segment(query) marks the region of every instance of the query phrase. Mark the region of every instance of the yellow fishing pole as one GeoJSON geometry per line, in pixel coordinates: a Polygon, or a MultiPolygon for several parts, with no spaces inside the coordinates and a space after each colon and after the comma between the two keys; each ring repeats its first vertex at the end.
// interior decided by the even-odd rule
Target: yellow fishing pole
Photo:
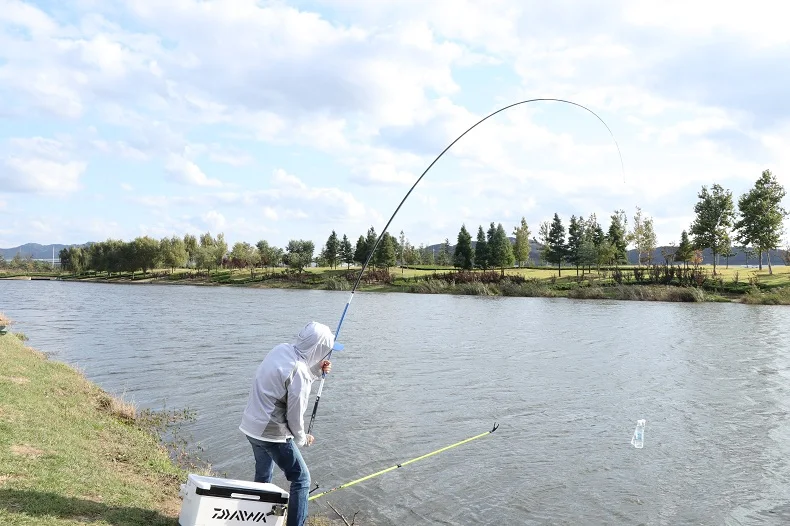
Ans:
{"type": "MultiPolygon", "coordinates": [[[[383,474],[406,465],[429,457],[442,452],[480,438],[490,434],[497,430],[499,426],[495,423],[491,430],[439,449],[410,460],[395,465],[372,474],[352,481],[320,493],[316,495],[309,497],[308,500],[314,500],[331,492],[348,487],[383,474]]],[[[318,488],[317,486],[313,491],[318,488]]]]}

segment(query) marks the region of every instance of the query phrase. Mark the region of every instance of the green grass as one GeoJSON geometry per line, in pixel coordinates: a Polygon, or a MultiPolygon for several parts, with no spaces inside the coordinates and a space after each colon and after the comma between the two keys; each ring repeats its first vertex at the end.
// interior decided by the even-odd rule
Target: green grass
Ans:
{"type": "MultiPolygon", "coordinates": [[[[19,337],[10,333],[0,337],[0,525],[61,526],[90,523],[98,526],[105,525],[176,526],[181,503],[178,493],[180,484],[186,481],[187,472],[173,463],[167,450],[153,433],[143,425],[133,405],[110,396],[67,365],[48,360],[44,354],[26,347],[19,337]]],[[[308,523],[314,526],[331,524],[327,519],[318,517],[308,523]]]]}
{"type": "Polygon", "coordinates": [[[186,479],[186,474],[172,463],[166,451],[152,435],[114,412],[114,404],[101,404],[107,395],[67,365],[47,360],[42,354],[26,348],[20,339],[10,334],[0,337],[0,479],[0,524],[17,525],[62,525],[89,522],[98,525],[138,524],[175,525],[179,508],[178,485],[186,479]]]}

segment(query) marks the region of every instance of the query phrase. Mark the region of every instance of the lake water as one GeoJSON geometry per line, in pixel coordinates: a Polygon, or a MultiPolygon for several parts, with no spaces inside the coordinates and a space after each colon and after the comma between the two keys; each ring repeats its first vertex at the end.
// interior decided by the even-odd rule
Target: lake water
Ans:
{"type": "MultiPolygon", "coordinates": [[[[350,516],[358,510],[357,524],[389,525],[552,524],[790,524],[790,308],[728,304],[685,304],[358,293],[351,306],[339,338],[347,350],[333,355],[333,371],[326,383],[314,430],[316,445],[302,450],[314,479],[324,490],[489,430],[495,421],[502,425],[496,433],[313,501],[310,510],[327,510],[325,499],[350,516]],[[647,419],[644,449],[629,444],[637,419],[647,419]]],[[[84,370],[86,376],[108,390],[136,401],[140,407],[195,408],[199,419],[187,428],[215,469],[232,478],[252,479],[253,463],[250,446],[237,428],[255,369],[271,346],[291,339],[304,324],[314,319],[335,328],[348,294],[341,292],[153,285],[118,285],[0,280],[0,306],[30,337],[30,344],[84,370]]],[[[273,481],[287,489],[287,483],[278,472],[273,481]]]]}

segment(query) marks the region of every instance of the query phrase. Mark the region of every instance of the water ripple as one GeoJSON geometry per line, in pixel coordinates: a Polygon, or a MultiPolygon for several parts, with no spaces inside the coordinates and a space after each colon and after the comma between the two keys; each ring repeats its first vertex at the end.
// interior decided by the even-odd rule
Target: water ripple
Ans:
{"type": "MultiPolygon", "coordinates": [[[[790,309],[722,304],[696,305],[358,293],[342,331],[347,351],[334,355],[335,368],[325,388],[316,425],[317,446],[303,450],[314,479],[326,488],[358,478],[489,429],[494,420],[502,425],[495,434],[336,493],[332,500],[345,509],[360,510],[359,521],[379,525],[410,524],[790,524],[790,358],[786,343],[790,336],[790,309]],[[647,418],[646,447],[637,451],[628,443],[637,418],[647,418]]],[[[290,339],[302,324],[312,319],[334,326],[347,296],[336,292],[157,286],[142,287],[34,281],[0,282],[0,306],[31,339],[30,344],[84,370],[88,378],[146,408],[196,408],[199,417],[188,429],[215,468],[235,478],[252,478],[253,463],[249,446],[237,429],[255,368],[271,346],[290,339]]],[[[279,473],[274,482],[288,487],[279,473]]]]}

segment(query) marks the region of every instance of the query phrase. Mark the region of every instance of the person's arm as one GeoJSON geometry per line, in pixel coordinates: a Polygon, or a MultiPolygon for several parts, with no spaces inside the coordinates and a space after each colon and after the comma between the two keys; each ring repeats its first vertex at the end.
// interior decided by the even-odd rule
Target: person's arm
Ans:
{"type": "Polygon", "coordinates": [[[311,385],[312,383],[305,375],[301,368],[297,369],[288,388],[287,405],[287,418],[288,426],[294,436],[294,440],[298,446],[303,446],[306,442],[303,417],[308,405],[311,385]]]}

